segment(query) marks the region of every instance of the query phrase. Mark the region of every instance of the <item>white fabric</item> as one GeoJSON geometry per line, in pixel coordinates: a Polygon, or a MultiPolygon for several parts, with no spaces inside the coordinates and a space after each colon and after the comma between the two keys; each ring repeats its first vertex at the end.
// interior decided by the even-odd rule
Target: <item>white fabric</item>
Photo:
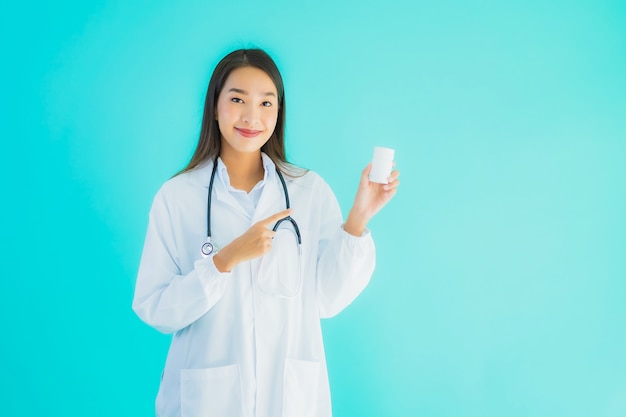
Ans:
{"type": "Polygon", "coordinates": [[[264,178],[254,186],[252,190],[247,194],[244,190],[236,189],[230,185],[230,178],[225,165],[219,157],[218,160],[218,168],[216,174],[216,180],[222,182],[237,202],[248,214],[250,218],[252,217],[261,195],[263,187],[269,175],[270,177],[275,176],[275,165],[267,155],[262,154],[264,170],[264,178]]]}
{"type": "MultiPolygon", "coordinates": [[[[330,393],[321,330],[320,318],[331,317],[351,303],[368,283],[375,267],[375,248],[369,230],[360,237],[351,236],[341,228],[342,218],[337,200],[328,186],[316,173],[310,172],[299,178],[286,177],[294,218],[302,231],[304,278],[301,294],[292,299],[279,298],[260,292],[256,281],[261,258],[239,264],[229,273],[219,273],[210,257],[202,260],[200,248],[206,237],[206,201],[212,162],[167,181],[154,198],[132,306],[142,320],[159,330],[173,335],[156,403],[158,417],[226,416],[230,417],[331,416],[330,393]]],[[[267,175],[254,215],[250,218],[221,181],[215,181],[212,202],[212,227],[214,241],[222,247],[242,234],[254,223],[284,209],[285,203],[282,187],[277,175],[267,175]]],[[[298,259],[281,259],[276,265],[292,263],[298,259]]]]}

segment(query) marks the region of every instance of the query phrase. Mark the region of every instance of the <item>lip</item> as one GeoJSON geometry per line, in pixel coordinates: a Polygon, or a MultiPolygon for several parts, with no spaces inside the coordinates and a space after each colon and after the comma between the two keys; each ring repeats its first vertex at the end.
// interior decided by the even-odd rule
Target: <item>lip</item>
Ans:
{"type": "Polygon", "coordinates": [[[255,130],[240,128],[235,127],[235,130],[241,135],[247,138],[252,138],[257,136],[263,131],[257,130],[255,130]]]}

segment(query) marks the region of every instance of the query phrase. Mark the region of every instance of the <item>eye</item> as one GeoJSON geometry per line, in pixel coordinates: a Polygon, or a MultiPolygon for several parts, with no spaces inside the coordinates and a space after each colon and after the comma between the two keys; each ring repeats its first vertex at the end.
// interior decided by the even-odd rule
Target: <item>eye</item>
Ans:
{"type": "Polygon", "coordinates": [[[266,107],[270,107],[274,104],[270,103],[272,102],[266,101],[262,103],[262,106],[266,107]]]}
{"type": "Polygon", "coordinates": [[[232,99],[231,97],[231,101],[237,103],[243,103],[243,100],[237,97],[233,97],[232,99]]]}

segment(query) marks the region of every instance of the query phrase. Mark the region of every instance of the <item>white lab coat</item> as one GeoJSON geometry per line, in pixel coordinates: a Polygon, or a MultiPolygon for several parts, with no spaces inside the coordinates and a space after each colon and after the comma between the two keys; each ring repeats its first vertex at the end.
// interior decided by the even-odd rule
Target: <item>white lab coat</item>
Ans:
{"type": "MultiPolygon", "coordinates": [[[[207,190],[213,163],[208,162],[198,168],[170,179],[160,189],[154,199],[136,284],[133,309],[143,321],[161,331],[173,335],[156,402],[157,415],[161,417],[193,416],[248,417],[331,417],[330,393],[322,337],[320,319],[335,315],[352,302],[368,283],[375,266],[375,248],[369,230],[360,237],[351,236],[341,228],[342,219],[338,203],[330,188],[318,175],[310,171],[298,179],[285,176],[295,219],[302,233],[304,274],[301,292],[294,299],[279,298],[260,291],[257,282],[260,258],[239,264],[229,273],[219,273],[210,257],[203,260],[199,250],[206,237],[207,190]]],[[[271,162],[263,153],[264,162],[269,161],[265,184],[252,219],[236,202],[224,183],[215,179],[213,190],[211,224],[213,240],[223,246],[242,234],[253,224],[285,208],[284,192],[271,162]]],[[[280,263],[296,262],[296,259],[280,259],[280,263]]]]}

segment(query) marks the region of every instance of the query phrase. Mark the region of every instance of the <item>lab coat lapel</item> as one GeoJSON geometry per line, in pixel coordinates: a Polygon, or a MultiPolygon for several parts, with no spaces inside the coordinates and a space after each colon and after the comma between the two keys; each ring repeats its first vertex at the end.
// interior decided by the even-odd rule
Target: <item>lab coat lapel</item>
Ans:
{"type": "Polygon", "coordinates": [[[221,202],[225,204],[234,212],[248,219],[250,218],[248,213],[244,209],[236,200],[226,187],[226,185],[220,179],[216,178],[214,183],[213,192],[216,200],[221,202]]]}
{"type": "MultiPolygon", "coordinates": [[[[217,172],[213,184],[213,201],[218,201],[226,205],[232,211],[249,219],[249,216],[228,190],[217,172]]],[[[208,191],[214,161],[208,161],[190,173],[190,181],[196,185],[204,188],[208,191]]]]}

